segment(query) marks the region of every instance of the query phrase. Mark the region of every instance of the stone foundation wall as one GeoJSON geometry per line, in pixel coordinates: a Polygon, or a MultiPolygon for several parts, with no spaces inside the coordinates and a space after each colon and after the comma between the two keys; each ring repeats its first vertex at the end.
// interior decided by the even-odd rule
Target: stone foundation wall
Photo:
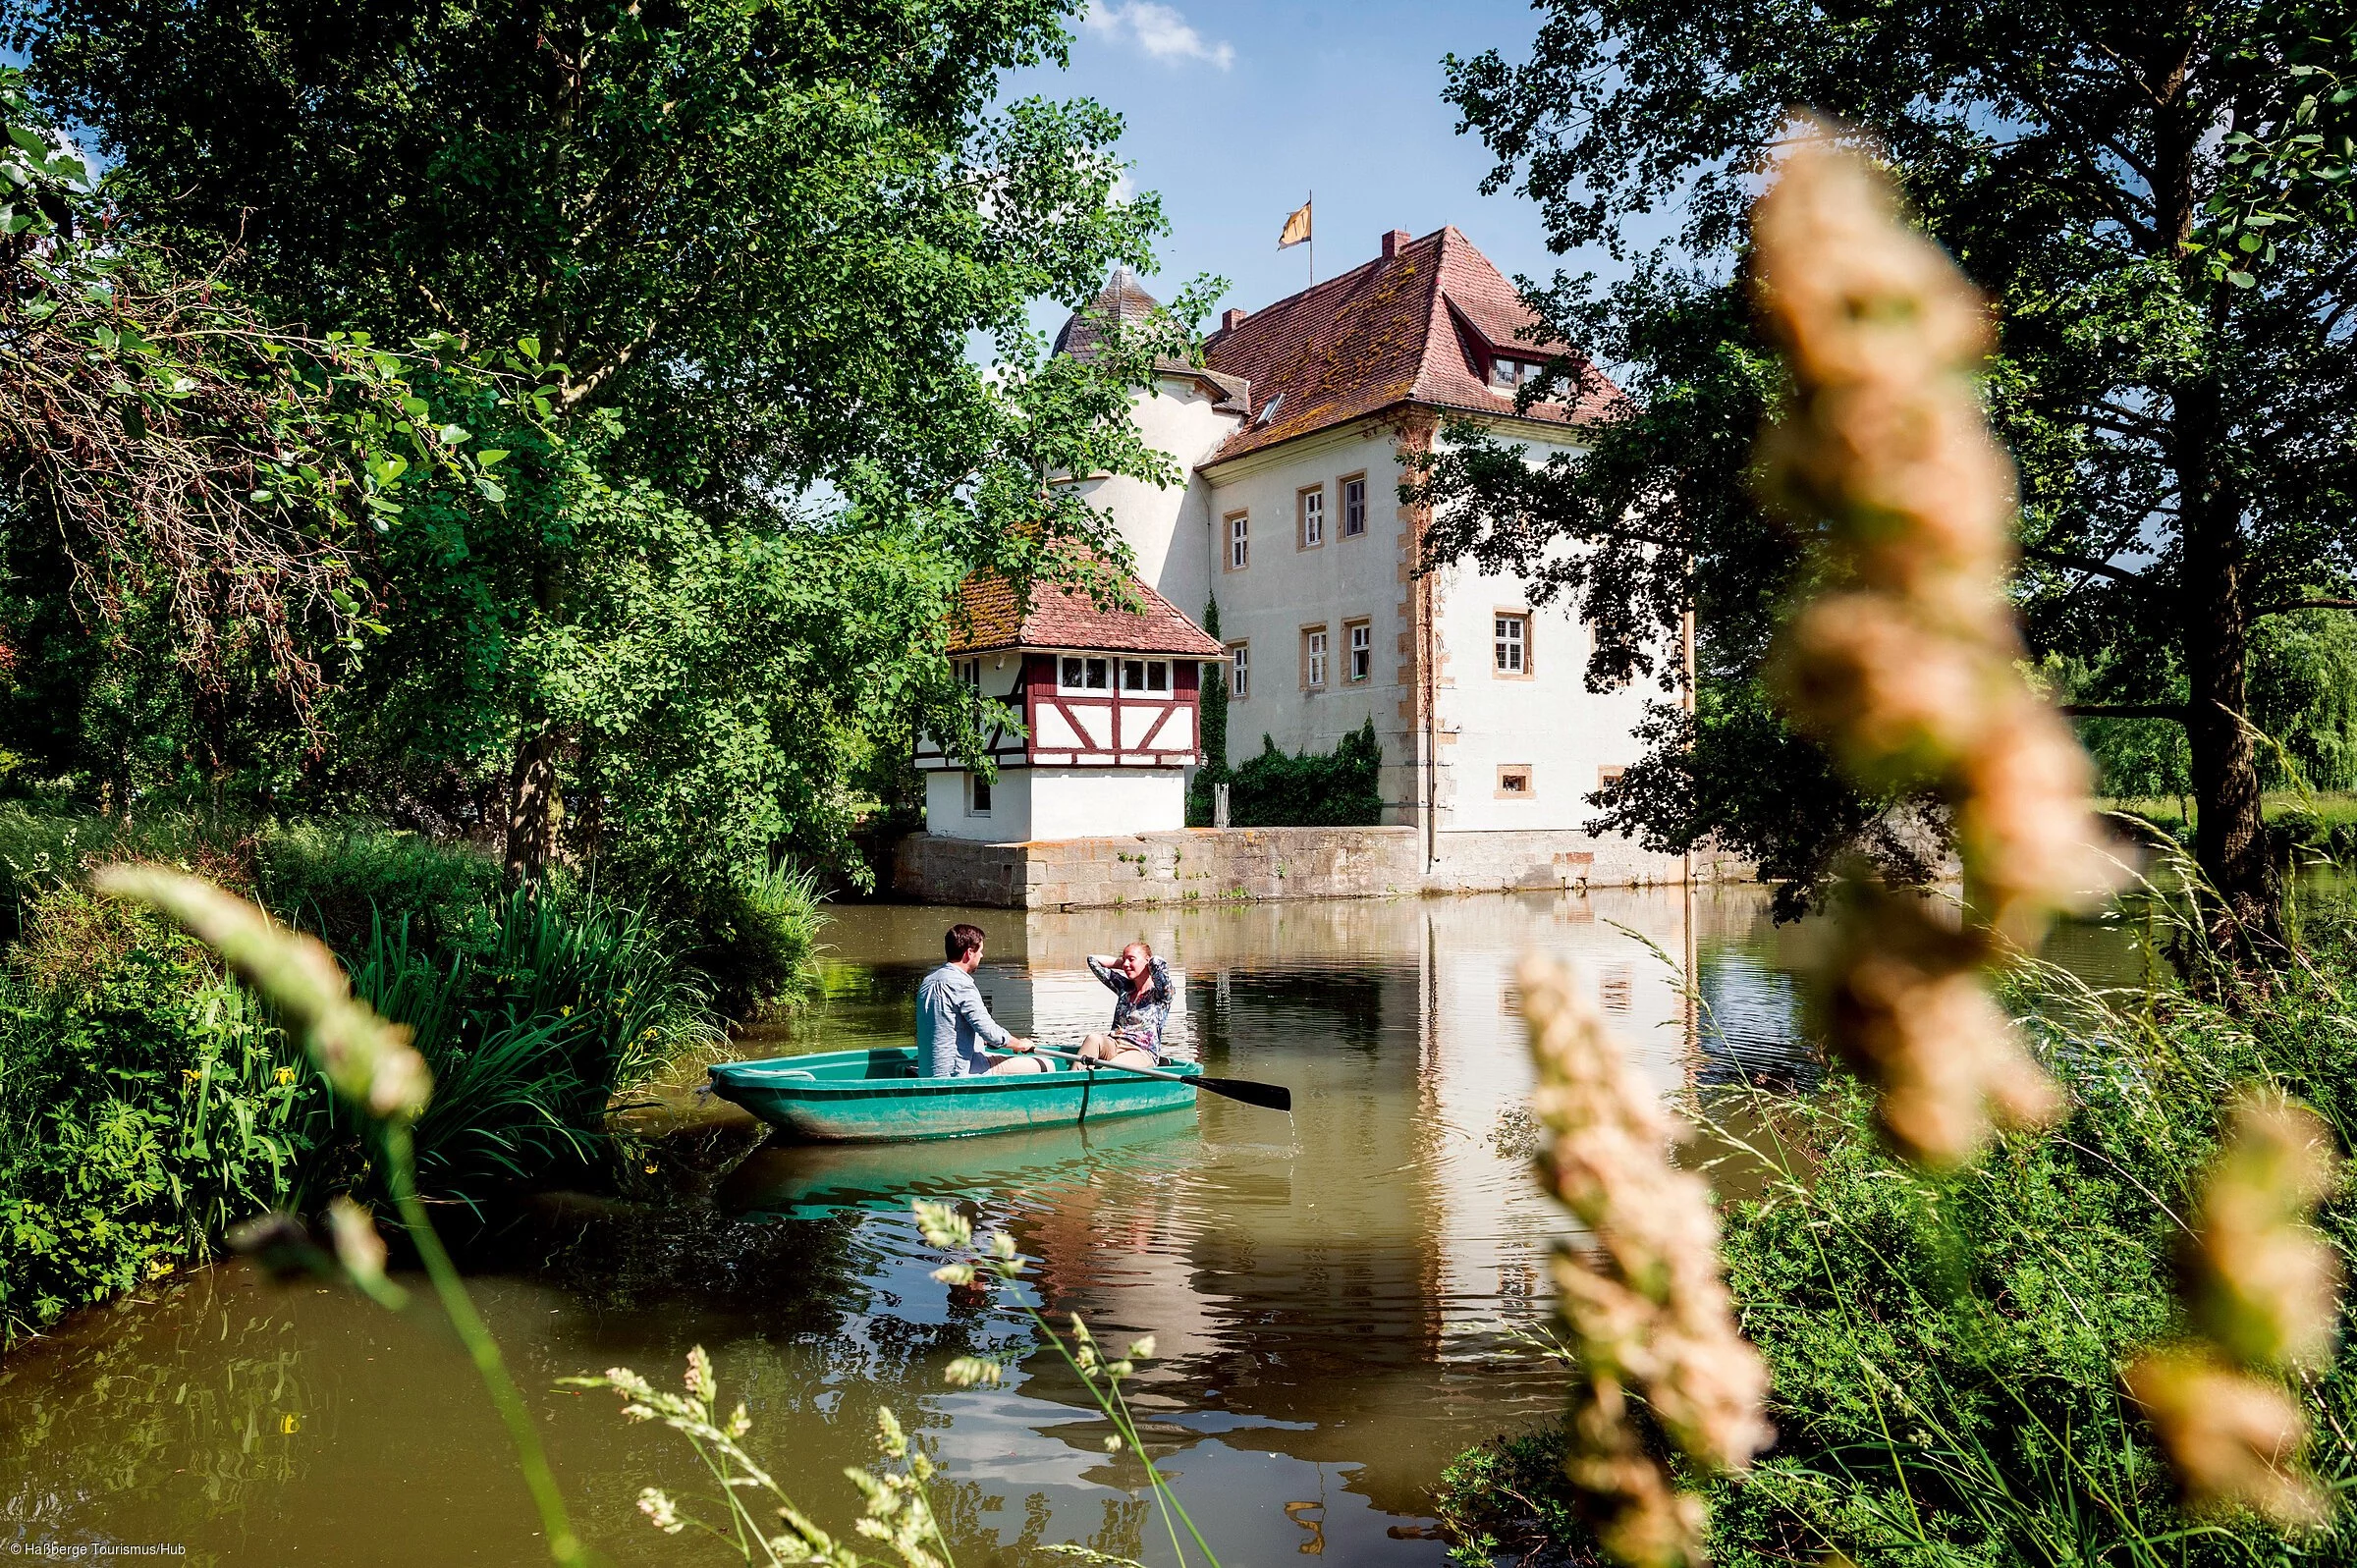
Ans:
{"type": "MultiPolygon", "coordinates": [[[[1424,834],[1415,827],[1203,829],[1081,839],[988,844],[919,834],[900,841],[894,869],[895,891],[923,902],[1029,909],[1067,909],[1153,903],[1369,897],[1507,890],[1675,884],[1684,870],[1679,858],[1648,855],[1622,840],[1599,840],[1559,832],[1443,833],[1433,875],[1424,874],[1424,834]]],[[[1749,869],[1725,859],[1697,857],[1696,880],[1743,880],[1749,869]]]]}
{"type": "MultiPolygon", "coordinates": [[[[1649,853],[1628,838],[1596,837],[1561,830],[1445,831],[1438,833],[1432,871],[1423,880],[1424,892],[1441,892],[1538,890],[1559,888],[1673,886],[1682,883],[1687,872],[1683,857],[1649,853]]],[[[1693,878],[1698,883],[1753,880],[1755,868],[1727,855],[1698,853],[1693,858],[1693,878]]]]}

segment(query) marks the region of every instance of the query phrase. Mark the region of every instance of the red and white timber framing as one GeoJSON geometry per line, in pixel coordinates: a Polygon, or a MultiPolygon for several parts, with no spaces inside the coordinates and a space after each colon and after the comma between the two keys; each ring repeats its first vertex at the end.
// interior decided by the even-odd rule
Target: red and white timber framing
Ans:
{"type": "MultiPolygon", "coordinates": [[[[994,733],[990,751],[1000,768],[1181,768],[1199,763],[1199,664],[1195,659],[1100,651],[1023,651],[1015,687],[996,694],[1022,713],[1028,738],[994,733]],[[1121,689],[1122,663],[1142,659],[1169,665],[1169,691],[1121,689]],[[1059,681],[1060,660],[1069,657],[1103,662],[1109,677],[1103,688],[1062,686],[1059,681]]],[[[929,735],[919,733],[913,763],[923,771],[954,771],[963,766],[929,735]]],[[[985,690],[994,685],[984,654],[985,690]]]]}

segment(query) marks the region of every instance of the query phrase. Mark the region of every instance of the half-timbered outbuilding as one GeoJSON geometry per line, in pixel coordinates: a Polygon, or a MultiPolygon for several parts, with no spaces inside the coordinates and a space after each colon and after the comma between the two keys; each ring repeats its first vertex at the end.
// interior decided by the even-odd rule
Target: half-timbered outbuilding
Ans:
{"type": "Polygon", "coordinates": [[[1152,588],[1130,580],[1138,609],[1103,609],[1084,593],[1044,583],[1035,588],[1027,611],[1005,581],[980,576],[964,584],[949,652],[961,679],[1018,712],[1024,730],[993,736],[994,782],[921,735],[914,760],[926,779],[927,831],[938,836],[1002,842],[1169,831],[1184,826],[1186,770],[1198,763],[1200,662],[1224,657],[1222,645],[1152,588]]]}

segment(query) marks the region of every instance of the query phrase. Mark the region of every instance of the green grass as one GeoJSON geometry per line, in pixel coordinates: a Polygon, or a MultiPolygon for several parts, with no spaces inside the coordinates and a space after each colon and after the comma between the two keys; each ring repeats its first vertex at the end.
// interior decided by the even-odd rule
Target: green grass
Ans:
{"type": "MultiPolygon", "coordinates": [[[[2357,827],[2357,792],[2274,790],[2264,796],[2264,815],[2272,823],[2309,816],[2329,827],[2357,827]]],[[[2191,821],[2197,816],[2188,800],[2170,796],[2122,797],[2102,801],[2104,809],[2132,813],[2167,830],[2173,837],[2189,838],[2191,821]]]]}

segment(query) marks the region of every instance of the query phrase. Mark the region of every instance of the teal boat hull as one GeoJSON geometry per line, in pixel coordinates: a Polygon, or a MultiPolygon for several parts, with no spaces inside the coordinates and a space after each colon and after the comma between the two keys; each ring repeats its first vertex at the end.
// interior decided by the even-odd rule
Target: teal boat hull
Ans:
{"type": "MultiPolygon", "coordinates": [[[[814,1143],[875,1143],[955,1138],[1031,1128],[1066,1127],[1184,1107],[1196,1099],[1193,1085],[1104,1069],[1092,1071],[1060,1061],[1050,1072],[998,1076],[917,1078],[913,1049],[901,1046],[714,1064],[710,1069],[713,1090],[795,1141],[814,1143]]],[[[1171,1063],[1164,1069],[1190,1078],[1201,1071],[1195,1063],[1171,1063]]]]}

